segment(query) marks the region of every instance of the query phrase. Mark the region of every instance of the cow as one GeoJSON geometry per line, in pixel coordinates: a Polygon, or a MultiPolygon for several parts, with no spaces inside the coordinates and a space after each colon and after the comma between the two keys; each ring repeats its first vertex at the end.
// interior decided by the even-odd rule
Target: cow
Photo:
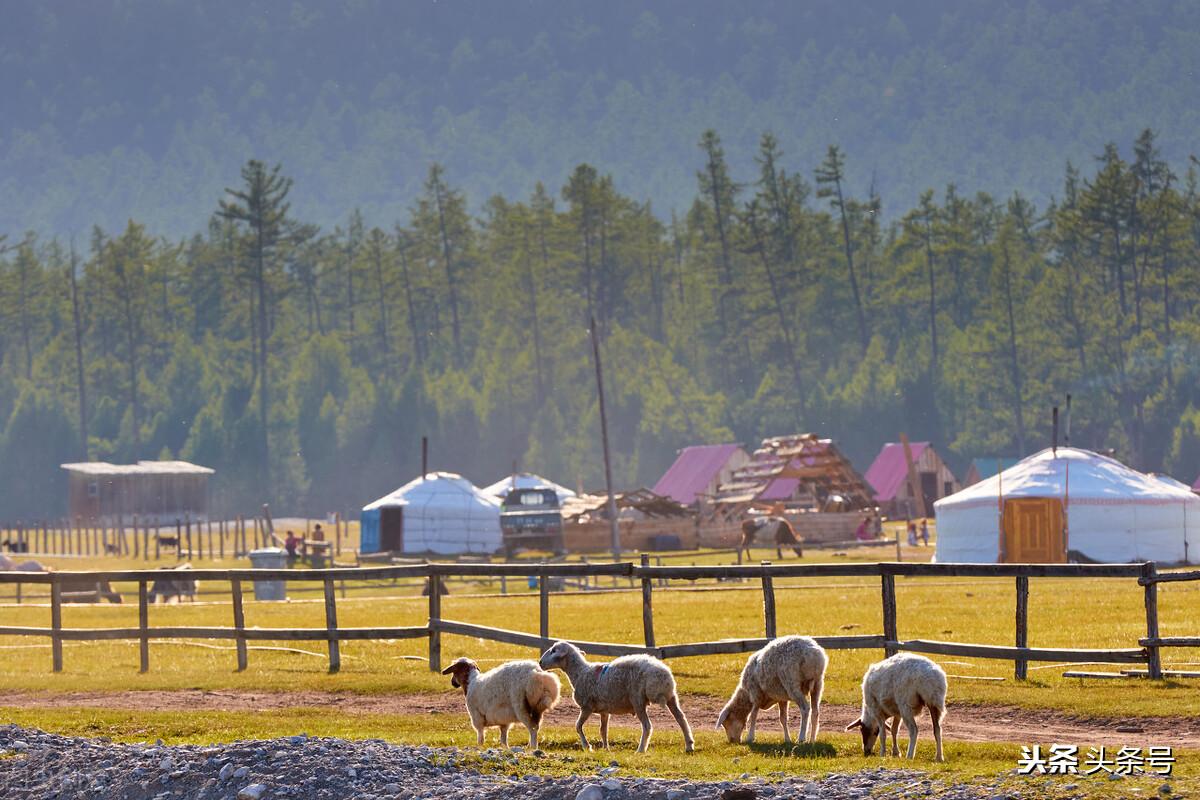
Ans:
{"type": "Polygon", "coordinates": [[[114,604],[122,604],[123,600],[121,595],[114,591],[109,581],[98,581],[92,578],[80,577],[60,580],[61,599],[65,603],[98,603],[104,600],[114,604]]]}
{"type": "MultiPolygon", "coordinates": [[[[198,583],[196,579],[182,575],[159,578],[154,581],[147,596],[150,603],[156,603],[160,599],[166,604],[173,600],[177,602],[185,597],[190,601],[194,601],[197,591],[198,583]]],[[[175,567],[164,567],[159,569],[172,572],[189,571],[193,568],[188,561],[175,567]]]]}
{"type": "Polygon", "coordinates": [[[739,549],[749,553],[749,549],[754,543],[759,533],[765,531],[772,533],[778,556],[782,560],[782,547],[786,545],[792,548],[798,557],[802,557],[803,553],[800,541],[788,520],[780,516],[767,516],[743,521],[741,528],[742,534],[739,549]]]}

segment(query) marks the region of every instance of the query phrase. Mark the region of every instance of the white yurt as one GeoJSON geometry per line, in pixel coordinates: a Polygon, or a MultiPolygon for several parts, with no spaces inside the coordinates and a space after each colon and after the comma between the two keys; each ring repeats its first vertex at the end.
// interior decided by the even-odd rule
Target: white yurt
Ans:
{"type": "Polygon", "coordinates": [[[1132,469],[1111,458],[1077,448],[1061,447],[1042,451],[989,478],[936,502],[937,536],[936,561],[943,562],[1059,563],[1069,561],[1118,563],[1156,561],[1164,564],[1200,563],[1200,496],[1155,477],[1132,469]]]}
{"type": "Polygon", "coordinates": [[[361,553],[386,551],[395,552],[448,554],[471,553],[493,553],[501,549],[500,509],[498,501],[484,493],[460,475],[446,472],[433,472],[414,480],[363,508],[361,516],[361,553]]]}
{"type": "Polygon", "coordinates": [[[502,500],[512,488],[523,489],[536,489],[549,488],[555,490],[560,504],[569,498],[576,496],[576,493],[567,488],[536,474],[527,472],[523,472],[507,476],[480,490],[486,495],[502,500]]]}

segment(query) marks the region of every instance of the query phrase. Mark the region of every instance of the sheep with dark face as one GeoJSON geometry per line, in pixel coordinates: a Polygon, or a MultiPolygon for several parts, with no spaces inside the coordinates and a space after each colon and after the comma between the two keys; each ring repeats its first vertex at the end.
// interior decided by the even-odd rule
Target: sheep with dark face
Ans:
{"type": "Polygon", "coordinates": [[[899,756],[896,738],[900,720],[904,721],[909,736],[907,758],[914,759],[918,728],[914,717],[924,708],[928,708],[932,723],[936,745],[936,761],[943,761],[941,724],[946,712],[947,679],[943,670],[927,657],[910,653],[900,653],[870,666],[862,681],[862,711],[859,718],[846,727],[846,731],[858,727],[862,735],[864,755],[870,755],[876,739],[880,739],[880,756],[885,756],[889,719],[891,723],[892,755],[899,756]]]}
{"type": "Polygon", "coordinates": [[[718,718],[717,726],[724,728],[730,743],[738,743],[749,719],[746,744],[754,743],[756,720],[760,710],[777,704],[786,744],[791,743],[787,714],[789,701],[794,703],[801,709],[801,724],[798,738],[800,742],[815,741],[819,728],[819,711],[824,675],[829,660],[825,652],[811,637],[785,636],[772,641],[748,658],[737,687],[718,718]]]}
{"type": "Polygon", "coordinates": [[[557,703],[560,697],[560,681],[553,673],[542,670],[535,661],[527,660],[509,662],[482,674],[475,661],[465,658],[460,658],[441,672],[452,676],[451,686],[462,689],[466,700],[466,706],[480,746],[484,744],[485,728],[493,726],[499,727],[501,744],[506,747],[509,727],[518,722],[524,725],[529,733],[529,745],[531,749],[538,749],[538,736],[542,719],[557,703]]]}
{"type": "Polygon", "coordinates": [[[611,714],[635,714],[641,723],[642,731],[638,752],[645,752],[648,748],[652,732],[652,725],[646,707],[652,703],[666,706],[678,723],[684,737],[686,753],[694,751],[694,741],[690,726],[679,704],[673,674],[668,666],[658,659],[644,655],[623,656],[605,664],[589,663],[580,650],[569,642],[559,641],[543,654],[539,663],[543,669],[560,668],[567,674],[573,687],[575,701],[580,709],[576,729],[585,750],[592,749],[582,728],[593,712],[600,715],[601,746],[608,749],[608,719],[611,714]]]}

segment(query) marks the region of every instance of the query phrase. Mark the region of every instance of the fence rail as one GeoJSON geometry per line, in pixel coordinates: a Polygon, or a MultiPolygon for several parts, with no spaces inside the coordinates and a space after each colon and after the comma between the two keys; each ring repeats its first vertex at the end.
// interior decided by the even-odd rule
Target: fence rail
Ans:
{"type": "Polygon", "coordinates": [[[1200,571],[1158,574],[1155,564],[988,564],[874,563],[677,566],[651,565],[644,554],[640,563],[434,563],[308,570],[266,569],[195,569],[185,574],[190,579],[231,583],[233,627],[149,627],[148,585],[156,580],[182,577],[180,573],[157,570],[129,570],[40,572],[0,572],[0,584],[49,584],[51,627],[2,626],[0,636],[37,636],[51,639],[53,671],[62,671],[63,641],[139,640],[141,672],[149,670],[149,641],[165,639],[233,639],[236,643],[238,670],[247,669],[249,641],[327,641],[330,672],[340,670],[340,641],[428,638],[430,670],[440,670],[442,634],[473,637],[542,650],[550,644],[550,578],[624,577],[641,584],[643,644],[600,642],[568,639],[589,653],[606,656],[646,653],[665,659],[756,651],[777,635],[776,578],[879,577],[883,634],[813,637],[826,649],[883,649],[887,654],[902,651],[1013,661],[1017,679],[1025,679],[1028,661],[1145,664],[1148,677],[1162,678],[1160,651],[1162,647],[1200,647],[1200,637],[1161,637],[1158,630],[1157,587],[1159,583],[1200,580],[1200,571]],[[1147,634],[1132,648],[1089,649],[1029,647],[1028,600],[1029,578],[1089,578],[1135,578],[1144,591],[1147,634]],[[1002,577],[1015,578],[1016,608],[1014,646],[901,639],[897,630],[896,577],[1002,577]],[[758,579],[763,593],[763,636],[702,642],[658,644],[654,632],[653,596],[656,582],[709,580],[758,579]],[[539,593],[539,630],[537,634],[447,619],[442,616],[442,582],[448,578],[537,578],[539,593]],[[378,628],[339,627],[335,582],[413,578],[428,579],[428,623],[418,626],[378,628]],[[320,628],[247,628],[245,618],[242,585],[259,581],[320,582],[324,587],[325,626],[320,628]],[[65,628],[62,624],[63,585],[84,582],[137,582],[139,627],[105,628],[65,628]]]}

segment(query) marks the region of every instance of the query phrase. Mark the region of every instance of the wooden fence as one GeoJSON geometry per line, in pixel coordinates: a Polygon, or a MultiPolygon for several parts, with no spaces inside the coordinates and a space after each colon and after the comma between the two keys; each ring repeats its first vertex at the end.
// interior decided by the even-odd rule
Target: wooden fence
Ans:
{"type": "Polygon", "coordinates": [[[239,671],[247,667],[247,641],[307,640],[328,642],[330,673],[339,671],[341,641],[428,638],[430,670],[440,671],[442,634],[461,635],[544,650],[550,643],[550,600],[552,579],[578,578],[590,581],[603,577],[626,578],[642,584],[642,645],[568,639],[589,653],[606,656],[646,653],[665,659],[756,651],[777,635],[774,580],[788,578],[879,577],[883,630],[881,634],[813,637],[826,649],[881,649],[888,655],[901,651],[1013,661],[1017,679],[1025,679],[1028,662],[1145,664],[1150,678],[1162,678],[1160,651],[1162,647],[1200,647],[1200,637],[1159,637],[1157,591],[1158,583],[1200,580],[1200,571],[1158,574],[1155,564],[982,564],[880,563],[653,566],[644,554],[640,562],[549,564],[435,563],[380,567],[313,570],[200,569],[187,572],[188,579],[231,582],[233,627],[149,627],[148,584],[180,575],[151,570],[40,573],[0,572],[0,583],[49,584],[51,621],[50,628],[0,626],[0,636],[37,636],[51,639],[53,670],[63,669],[62,641],[139,640],[141,672],[148,671],[150,639],[234,639],[239,671]],[[1043,648],[1028,646],[1028,595],[1030,578],[1097,578],[1134,578],[1144,589],[1146,635],[1136,647],[1113,649],[1043,648]],[[896,577],[1007,577],[1015,579],[1016,607],[1014,647],[902,638],[897,633],[896,577]],[[653,601],[655,582],[713,580],[758,580],[763,596],[763,636],[702,642],[658,644],[654,629],[653,601]],[[441,582],[447,578],[536,578],[539,586],[539,630],[536,634],[445,619],[442,614],[441,582]],[[415,578],[429,579],[428,618],[426,625],[388,628],[350,628],[338,626],[335,586],[337,581],[415,578]],[[317,582],[323,583],[326,625],[322,628],[246,628],[242,584],[258,581],[317,582]],[[62,624],[62,587],[88,581],[138,583],[138,628],[64,628],[62,624]]]}
{"type": "MultiPolygon", "coordinates": [[[[55,555],[131,557],[157,561],[169,556],[175,559],[192,558],[225,559],[227,551],[231,557],[241,558],[253,549],[281,544],[281,538],[274,532],[266,506],[262,516],[238,516],[227,519],[194,520],[187,516],[174,520],[173,524],[159,524],[133,515],[126,520],[81,517],[25,522],[20,520],[0,525],[0,543],[15,558],[55,555]]],[[[334,556],[340,556],[344,537],[349,537],[349,527],[338,513],[333,524],[332,537],[328,545],[334,556]]]]}

